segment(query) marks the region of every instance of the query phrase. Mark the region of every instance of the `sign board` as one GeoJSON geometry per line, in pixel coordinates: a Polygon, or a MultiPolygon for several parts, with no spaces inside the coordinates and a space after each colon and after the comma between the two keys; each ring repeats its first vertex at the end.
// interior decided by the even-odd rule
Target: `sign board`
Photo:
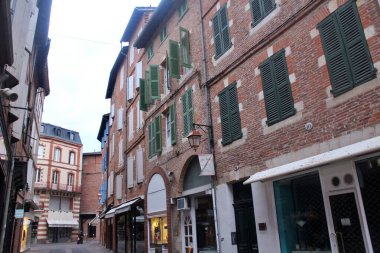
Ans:
{"type": "Polygon", "coordinates": [[[23,218],[24,214],[24,209],[16,209],[15,212],[15,217],[16,219],[23,218]]]}
{"type": "Polygon", "coordinates": [[[214,161],[213,156],[212,154],[208,154],[204,155],[199,155],[199,160],[201,171],[200,176],[211,176],[215,175],[214,161]]]}

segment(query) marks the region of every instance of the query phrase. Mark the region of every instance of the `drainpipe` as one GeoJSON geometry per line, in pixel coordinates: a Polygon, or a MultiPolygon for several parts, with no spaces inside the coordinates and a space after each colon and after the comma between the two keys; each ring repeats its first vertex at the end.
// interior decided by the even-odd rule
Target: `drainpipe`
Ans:
{"type": "MultiPolygon", "coordinates": [[[[207,111],[206,116],[207,125],[211,127],[208,128],[208,153],[213,155],[214,159],[214,168],[215,166],[215,159],[213,142],[214,142],[213,136],[212,125],[212,120],[210,92],[207,83],[208,78],[207,73],[205,43],[203,19],[202,6],[202,0],[198,0],[200,20],[201,37],[202,37],[201,41],[202,53],[202,61],[204,81],[205,86],[206,108],[207,111]]],[[[221,252],[220,245],[220,240],[218,216],[217,206],[216,185],[216,171],[215,175],[211,177],[213,178],[212,185],[212,195],[214,210],[214,219],[216,236],[217,252],[219,253],[221,252]]]]}

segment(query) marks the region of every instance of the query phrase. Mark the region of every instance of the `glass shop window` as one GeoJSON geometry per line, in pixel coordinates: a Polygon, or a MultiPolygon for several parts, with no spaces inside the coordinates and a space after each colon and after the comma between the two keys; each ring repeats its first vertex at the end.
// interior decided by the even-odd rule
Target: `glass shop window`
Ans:
{"type": "Polygon", "coordinates": [[[168,232],[167,221],[167,217],[157,217],[149,219],[150,229],[150,247],[156,249],[155,253],[161,253],[163,249],[167,248],[168,240],[168,232]]]}

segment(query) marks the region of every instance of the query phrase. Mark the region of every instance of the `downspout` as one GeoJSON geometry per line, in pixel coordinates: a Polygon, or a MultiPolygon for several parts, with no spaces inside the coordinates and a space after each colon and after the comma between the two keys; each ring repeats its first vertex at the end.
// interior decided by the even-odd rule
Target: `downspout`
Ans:
{"type": "MultiPolygon", "coordinates": [[[[208,131],[208,153],[213,155],[214,160],[214,166],[215,168],[214,142],[213,135],[213,131],[211,105],[210,92],[207,83],[208,78],[207,73],[206,51],[205,46],[204,28],[203,21],[202,4],[202,0],[198,0],[199,8],[199,13],[200,17],[199,17],[201,33],[202,60],[204,82],[206,106],[207,113],[206,114],[206,124],[209,126],[208,131]]],[[[212,176],[213,180],[212,181],[212,195],[214,210],[214,219],[216,236],[217,252],[219,253],[221,252],[220,245],[220,239],[218,217],[217,205],[216,186],[216,171],[214,176],[212,176]]]]}

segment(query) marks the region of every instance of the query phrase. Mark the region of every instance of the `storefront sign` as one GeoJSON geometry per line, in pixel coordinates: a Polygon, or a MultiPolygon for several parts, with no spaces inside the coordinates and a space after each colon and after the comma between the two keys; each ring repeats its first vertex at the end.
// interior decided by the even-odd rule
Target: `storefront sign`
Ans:
{"type": "Polygon", "coordinates": [[[208,154],[204,155],[199,155],[199,161],[201,169],[200,177],[201,176],[211,176],[215,175],[215,170],[214,166],[213,155],[211,154],[208,154]]]}

